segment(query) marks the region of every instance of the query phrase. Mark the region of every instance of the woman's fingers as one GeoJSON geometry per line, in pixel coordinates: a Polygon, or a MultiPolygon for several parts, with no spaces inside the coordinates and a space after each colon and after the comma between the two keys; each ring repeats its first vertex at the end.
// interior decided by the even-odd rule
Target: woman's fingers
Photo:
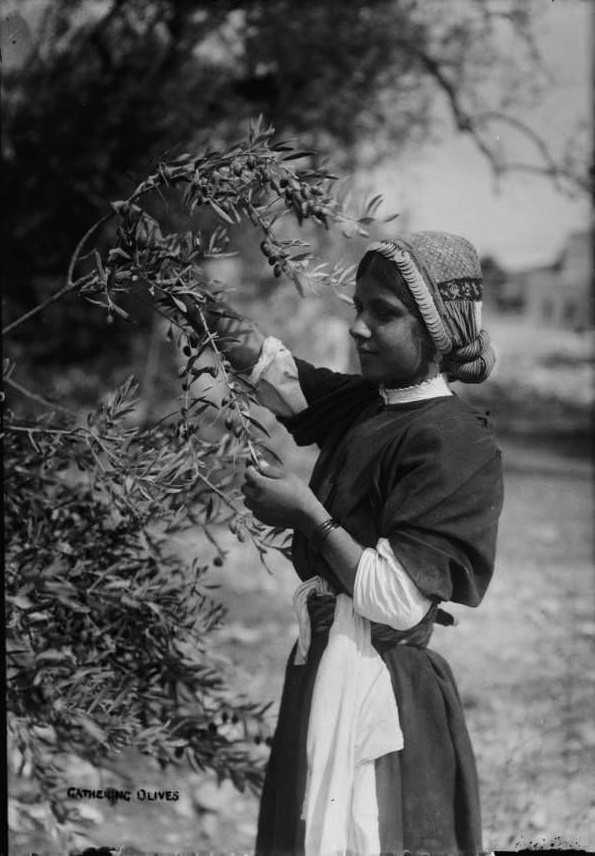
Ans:
{"type": "Polygon", "coordinates": [[[245,472],[244,481],[241,490],[244,496],[253,496],[261,486],[264,478],[252,464],[246,468],[245,472]]]}
{"type": "Polygon", "coordinates": [[[258,462],[257,464],[251,463],[246,467],[244,481],[241,488],[245,506],[259,519],[271,525],[278,523],[289,526],[293,520],[292,515],[295,499],[292,478],[283,468],[268,463],[258,462]]]}
{"type": "Polygon", "coordinates": [[[283,469],[276,467],[265,462],[260,462],[258,470],[253,463],[247,467],[245,471],[245,484],[252,486],[264,486],[267,479],[278,479],[284,477],[285,473],[283,469]]]}
{"type": "Polygon", "coordinates": [[[246,482],[241,486],[241,492],[245,498],[255,497],[257,491],[254,485],[246,482]]]}
{"type": "Polygon", "coordinates": [[[280,466],[270,463],[264,459],[260,459],[258,466],[258,473],[267,478],[283,478],[286,474],[285,470],[280,466]]]}
{"type": "Polygon", "coordinates": [[[244,476],[244,483],[252,486],[256,485],[261,477],[259,472],[256,469],[252,463],[246,468],[244,476]]]}

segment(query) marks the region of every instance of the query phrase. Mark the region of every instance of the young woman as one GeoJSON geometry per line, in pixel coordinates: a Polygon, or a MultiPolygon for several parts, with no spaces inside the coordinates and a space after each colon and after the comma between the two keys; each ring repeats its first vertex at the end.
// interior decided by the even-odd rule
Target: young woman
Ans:
{"type": "Polygon", "coordinates": [[[455,681],[445,659],[427,647],[434,622],[452,623],[438,605],[445,600],[477,607],[493,572],[497,524],[502,502],[501,460],[484,417],[463,403],[449,388],[449,381],[482,382],[496,361],[486,333],[481,328],[481,272],[476,251],[465,239],[445,233],[423,232],[372,245],[358,267],[354,300],[355,316],[350,331],[360,357],[361,377],[316,368],[289,353],[279,341],[221,320],[218,332],[237,337],[228,354],[237,367],[248,370],[262,403],[273,411],[299,444],[317,444],[321,450],[309,485],[277,466],[248,467],[243,490],[246,506],[265,523],[294,529],[293,564],[303,583],[295,596],[301,636],[289,659],[282,700],[261,803],[256,851],[261,856],[345,854],[476,853],[482,850],[477,777],[474,758],[455,681]]]}

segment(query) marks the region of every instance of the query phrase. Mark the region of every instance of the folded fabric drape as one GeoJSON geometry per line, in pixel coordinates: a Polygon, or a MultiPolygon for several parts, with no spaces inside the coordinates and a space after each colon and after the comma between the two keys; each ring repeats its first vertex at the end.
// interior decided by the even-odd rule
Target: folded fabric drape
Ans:
{"type": "MultiPolygon", "coordinates": [[[[339,855],[344,853],[356,837],[362,856],[380,852],[380,847],[374,777],[370,775],[370,761],[404,748],[397,705],[389,673],[381,657],[371,643],[370,622],[354,612],[352,598],[338,594],[327,646],[320,662],[314,687],[307,737],[308,772],[302,814],[305,824],[305,856],[339,855]],[[358,829],[354,830],[353,817],[358,818],[358,829]]],[[[310,640],[307,594],[331,592],[328,584],[318,576],[305,582],[298,589],[294,599],[301,633],[294,663],[305,662],[310,640]]]]}

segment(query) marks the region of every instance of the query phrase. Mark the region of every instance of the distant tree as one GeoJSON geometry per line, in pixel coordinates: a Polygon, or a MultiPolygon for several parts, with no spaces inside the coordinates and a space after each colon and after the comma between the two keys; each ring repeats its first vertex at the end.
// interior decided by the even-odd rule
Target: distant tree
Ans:
{"type": "MultiPolygon", "coordinates": [[[[100,766],[126,748],[156,757],[161,765],[184,764],[231,778],[239,788],[259,786],[263,758],[254,755],[254,744],[266,739],[262,707],[235,696],[209,646],[209,637],[223,615],[223,606],[213,600],[204,573],[226,561],[220,532],[225,525],[241,541],[250,541],[263,559],[270,548],[286,549],[286,532],[267,529],[244,510],[238,490],[238,475],[243,465],[267,453],[267,432],[255,415],[253,390],[232,368],[217,337],[205,323],[206,313],[229,312],[208,276],[206,261],[233,249],[227,230],[246,219],[255,241],[276,277],[287,276],[302,290],[311,281],[339,286],[351,271],[318,262],[302,239],[280,233],[279,221],[310,220],[322,228],[335,221],[362,231],[373,218],[380,201],[372,198],[359,217],[350,217],[332,195],[332,178],[322,169],[294,168],[304,157],[286,144],[271,144],[272,131],[256,124],[247,139],[226,150],[183,155],[161,164],[83,236],[72,258],[64,288],[4,329],[7,341],[24,324],[70,293],[87,306],[98,304],[104,315],[132,320],[126,298],[134,291],[169,324],[169,335],[184,363],[179,373],[180,397],[170,416],[147,424],[135,418],[135,384],[130,378],[103,403],[77,415],[46,407],[36,419],[21,408],[6,411],[4,430],[7,695],[11,752],[37,785],[35,800],[50,805],[56,834],[67,840],[77,813],[65,802],[67,759],[81,759],[100,766]],[[163,192],[178,192],[185,211],[208,207],[219,225],[209,231],[167,234],[150,212],[152,197],[163,192]],[[172,534],[190,530],[198,549],[189,567],[172,548],[172,534]],[[114,222],[113,241],[100,252],[93,245],[107,219],[114,222]]],[[[18,366],[8,358],[4,367],[6,390],[14,389],[18,366]]],[[[27,806],[17,804],[17,812],[27,814],[27,806]]]]}

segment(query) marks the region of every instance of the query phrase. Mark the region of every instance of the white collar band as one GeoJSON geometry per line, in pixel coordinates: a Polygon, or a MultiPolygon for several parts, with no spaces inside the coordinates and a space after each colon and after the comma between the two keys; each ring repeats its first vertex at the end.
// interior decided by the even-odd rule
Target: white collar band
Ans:
{"type": "Polygon", "coordinates": [[[383,386],[380,387],[379,392],[385,404],[389,405],[394,404],[413,402],[453,395],[449,387],[443,374],[440,374],[417,384],[405,387],[388,389],[383,386]]]}

